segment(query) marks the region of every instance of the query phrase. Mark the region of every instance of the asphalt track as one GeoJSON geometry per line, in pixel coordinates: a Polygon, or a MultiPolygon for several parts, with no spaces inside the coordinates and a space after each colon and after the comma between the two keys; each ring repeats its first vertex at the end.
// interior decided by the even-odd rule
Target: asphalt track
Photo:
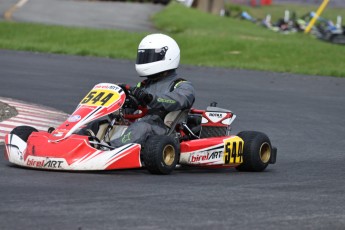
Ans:
{"type": "MultiPolygon", "coordinates": [[[[345,159],[345,79],[224,69],[183,66],[179,71],[181,76],[192,81],[197,91],[196,108],[205,108],[211,101],[217,101],[219,106],[233,110],[239,117],[234,123],[234,133],[243,130],[257,130],[267,133],[278,150],[277,164],[271,165],[264,173],[242,173],[232,170],[179,169],[169,176],[150,175],[145,169],[90,173],[55,172],[18,168],[10,165],[0,158],[0,229],[178,229],[345,229],[344,163],[345,159]]],[[[18,99],[53,107],[71,113],[81,98],[98,82],[127,82],[133,84],[138,81],[131,61],[5,51],[0,51],[0,96],[18,99]]]]}
{"type": "Polygon", "coordinates": [[[32,0],[24,1],[24,3],[21,7],[15,6],[21,1],[17,0],[0,1],[0,13],[8,20],[58,25],[69,26],[85,27],[122,30],[144,32],[156,31],[151,22],[150,17],[161,10],[163,6],[159,4],[148,4],[138,3],[98,1],[52,0],[32,0]]]}

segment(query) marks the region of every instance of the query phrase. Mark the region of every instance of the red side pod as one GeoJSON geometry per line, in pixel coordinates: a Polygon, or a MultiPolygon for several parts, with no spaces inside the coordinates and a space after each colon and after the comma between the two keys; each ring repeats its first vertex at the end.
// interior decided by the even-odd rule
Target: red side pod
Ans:
{"type": "Polygon", "coordinates": [[[119,155],[115,161],[108,166],[105,170],[119,169],[132,168],[139,168],[141,167],[140,154],[140,145],[136,145],[136,147],[128,149],[129,150],[125,151],[119,155]]]}
{"type": "Polygon", "coordinates": [[[220,137],[206,138],[194,140],[182,142],[180,146],[181,148],[181,154],[183,154],[185,152],[189,152],[198,151],[212,146],[219,145],[224,145],[223,140],[225,139],[223,138],[229,138],[227,137],[222,136],[224,137],[220,137]]]}
{"type": "Polygon", "coordinates": [[[240,141],[238,137],[234,136],[221,136],[219,137],[215,137],[199,139],[188,141],[182,142],[181,145],[180,164],[199,166],[205,167],[216,168],[222,168],[235,167],[241,163],[240,160],[236,164],[236,160],[239,156],[230,155],[232,154],[229,148],[225,147],[230,143],[235,142],[234,149],[238,149],[235,147],[239,145],[235,144],[240,141]]]}

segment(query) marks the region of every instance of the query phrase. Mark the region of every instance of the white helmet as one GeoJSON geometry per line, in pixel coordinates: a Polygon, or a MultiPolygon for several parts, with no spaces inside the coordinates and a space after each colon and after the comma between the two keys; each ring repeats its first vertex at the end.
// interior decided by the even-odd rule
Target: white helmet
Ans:
{"type": "Polygon", "coordinates": [[[135,67],[137,72],[139,76],[148,76],[156,74],[164,71],[178,68],[180,59],[180,50],[178,45],[175,40],[168,36],[163,34],[152,34],[145,37],[139,44],[137,58],[135,67]]]}

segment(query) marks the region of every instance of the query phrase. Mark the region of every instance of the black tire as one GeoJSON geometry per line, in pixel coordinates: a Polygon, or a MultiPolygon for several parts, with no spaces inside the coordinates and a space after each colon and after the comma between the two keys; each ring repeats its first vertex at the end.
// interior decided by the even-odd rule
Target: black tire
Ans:
{"type": "Polygon", "coordinates": [[[242,138],[244,142],[243,159],[243,163],[235,168],[239,171],[250,171],[259,172],[265,170],[269,163],[272,155],[272,148],[271,143],[269,139],[266,134],[260,132],[250,131],[245,131],[238,133],[237,137],[238,136],[242,138]]]}
{"type": "Polygon", "coordinates": [[[145,144],[143,151],[143,161],[146,167],[150,173],[155,174],[164,174],[166,175],[171,173],[175,168],[179,158],[180,150],[179,146],[173,138],[169,136],[159,135],[161,136],[153,136],[149,138],[145,144]]]}
{"type": "Polygon", "coordinates": [[[10,134],[14,134],[21,138],[23,141],[27,142],[28,138],[31,134],[33,132],[38,132],[38,130],[30,126],[19,126],[15,128],[10,132],[10,134]]]}

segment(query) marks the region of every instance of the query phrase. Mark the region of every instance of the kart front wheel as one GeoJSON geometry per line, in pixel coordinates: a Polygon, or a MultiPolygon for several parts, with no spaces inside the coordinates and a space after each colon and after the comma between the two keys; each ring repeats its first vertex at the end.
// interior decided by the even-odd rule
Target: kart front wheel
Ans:
{"type": "Polygon", "coordinates": [[[244,131],[239,133],[238,132],[238,136],[242,138],[244,142],[243,159],[243,163],[235,168],[239,171],[257,171],[255,172],[263,171],[267,167],[270,162],[272,155],[272,148],[271,143],[269,139],[266,134],[260,132],[250,131],[244,131]]]}
{"type": "Polygon", "coordinates": [[[146,167],[150,173],[155,174],[170,174],[175,168],[180,154],[180,150],[177,143],[172,137],[168,136],[161,135],[159,136],[153,136],[149,138],[145,144],[143,152],[143,161],[146,167]]]}
{"type": "Polygon", "coordinates": [[[10,132],[10,134],[14,134],[16,135],[24,141],[27,142],[28,138],[31,134],[33,132],[38,132],[38,130],[30,126],[19,126],[15,128],[10,132]]]}

